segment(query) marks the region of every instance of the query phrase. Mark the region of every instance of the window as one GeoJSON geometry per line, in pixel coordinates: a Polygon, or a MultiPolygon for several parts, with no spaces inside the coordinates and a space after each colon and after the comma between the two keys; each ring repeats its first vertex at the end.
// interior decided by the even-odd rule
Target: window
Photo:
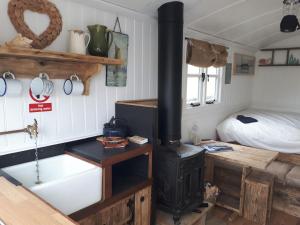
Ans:
{"type": "Polygon", "coordinates": [[[196,67],[188,64],[187,71],[187,98],[186,100],[187,104],[194,106],[212,104],[220,102],[220,98],[221,80],[222,76],[223,68],[217,68],[213,67],[205,68],[196,67]]]}

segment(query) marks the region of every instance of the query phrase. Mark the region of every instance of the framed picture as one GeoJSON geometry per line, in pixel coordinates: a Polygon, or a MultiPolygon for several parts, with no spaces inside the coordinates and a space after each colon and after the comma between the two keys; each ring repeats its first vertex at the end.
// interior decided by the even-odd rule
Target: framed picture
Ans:
{"type": "Polygon", "coordinates": [[[128,56],[128,52],[129,36],[120,32],[112,32],[113,40],[112,44],[108,52],[108,57],[111,58],[122,59],[124,63],[121,65],[107,65],[106,70],[106,86],[117,87],[125,87],[127,82],[127,72],[128,56]]]}
{"type": "Polygon", "coordinates": [[[225,84],[231,84],[232,67],[232,63],[227,63],[225,69],[225,84]]]}
{"type": "Polygon", "coordinates": [[[237,53],[234,54],[233,65],[233,75],[254,75],[255,73],[255,57],[253,56],[245,55],[237,53]]]}

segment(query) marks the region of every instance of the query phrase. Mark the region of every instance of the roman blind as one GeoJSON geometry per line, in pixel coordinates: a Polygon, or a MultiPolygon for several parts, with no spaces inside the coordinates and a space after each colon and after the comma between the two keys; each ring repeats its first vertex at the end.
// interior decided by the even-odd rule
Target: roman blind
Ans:
{"type": "Polygon", "coordinates": [[[194,39],[188,39],[187,52],[186,62],[191,65],[199,67],[212,67],[210,66],[218,67],[222,67],[226,65],[227,61],[228,54],[227,50],[225,46],[215,44],[211,44],[208,42],[203,41],[194,39]]]}

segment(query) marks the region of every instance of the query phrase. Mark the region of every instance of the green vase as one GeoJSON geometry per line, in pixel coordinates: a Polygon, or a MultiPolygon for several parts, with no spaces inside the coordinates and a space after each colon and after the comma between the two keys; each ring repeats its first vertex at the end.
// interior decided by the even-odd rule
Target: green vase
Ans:
{"type": "Polygon", "coordinates": [[[96,24],[97,25],[93,25],[87,26],[90,33],[91,38],[90,42],[88,46],[88,50],[91,55],[98,56],[107,57],[108,55],[109,48],[111,47],[113,41],[113,37],[112,32],[107,30],[107,27],[102,25],[96,24]]]}

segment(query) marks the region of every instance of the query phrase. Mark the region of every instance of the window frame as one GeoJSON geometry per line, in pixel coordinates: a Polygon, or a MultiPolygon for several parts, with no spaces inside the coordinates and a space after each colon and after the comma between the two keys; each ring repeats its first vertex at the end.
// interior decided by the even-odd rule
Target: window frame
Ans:
{"type": "Polygon", "coordinates": [[[199,73],[188,73],[189,64],[186,64],[186,75],[187,73],[186,80],[186,92],[185,103],[188,109],[189,108],[202,107],[210,105],[215,105],[221,103],[222,84],[224,69],[224,67],[220,67],[216,68],[217,74],[208,74],[208,68],[200,67],[196,67],[199,69],[199,73]],[[197,101],[194,101],[188,102],[187,95],[188,97],[188,78],[190,77],[198,77],[198,83],[199,81],[198,88],[198,97],[197,101]],[[212,104],[208,104],[206,99],[207,97],[207,90],[208,76],[211,77],[216,77],[216,91],[215,95],[216,97],[216,101],[212,104]],[[203,82],[202,79],[202,73],[205,73],[205,79],[203,82]],[[200,105],[196,105],[192,106],[192,103],[200,103],[200,105]]]}

